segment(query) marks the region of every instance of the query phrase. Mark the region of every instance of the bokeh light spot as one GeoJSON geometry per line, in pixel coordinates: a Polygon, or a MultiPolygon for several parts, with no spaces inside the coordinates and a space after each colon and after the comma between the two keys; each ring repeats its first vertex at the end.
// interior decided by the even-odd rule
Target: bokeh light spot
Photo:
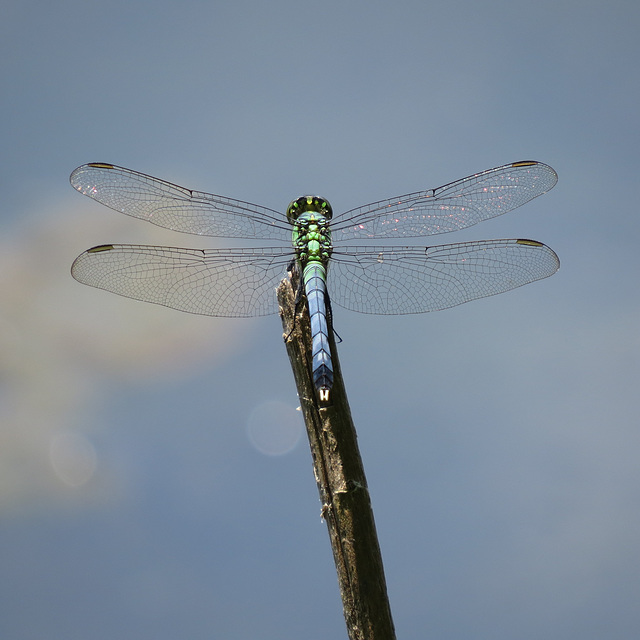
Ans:
{"type": "Polygon", "coordinates": [[[287,454],[293,450],[297,444],[302,433],[302,415],[289,405],[275,401],[270,401],[261,404],[254,408],[247,421],[247,432],[250,440],[257,450],[266,455],[274,456],[287,454]]]}

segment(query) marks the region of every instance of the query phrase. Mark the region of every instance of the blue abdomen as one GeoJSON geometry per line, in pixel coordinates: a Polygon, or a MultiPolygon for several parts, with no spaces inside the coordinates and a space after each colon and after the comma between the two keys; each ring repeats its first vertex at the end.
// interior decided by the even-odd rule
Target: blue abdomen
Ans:
{"type": "Polygon", "coordinates": [[[312,342],[312,370],[314,383],[322,401],[327,401],[333,381],[333,371],[329,346],[325,299],[326,291],[325,280],[326,272],[322,264],[317,262],[311,262],[305,267],[303,276],[310,317],[312,342]]]}

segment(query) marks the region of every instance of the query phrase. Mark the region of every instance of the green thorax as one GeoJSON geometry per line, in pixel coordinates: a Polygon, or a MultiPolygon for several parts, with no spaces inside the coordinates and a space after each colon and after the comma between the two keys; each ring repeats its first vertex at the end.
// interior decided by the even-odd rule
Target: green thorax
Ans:
{"type": "Polygon", "coordinates": [[[326,267],[331,254],[331,236],[329,222],[332,216],[332,210],[328,201],[316,196],[303,196],[292,202],[287,209],[287,218],[293,226],[292,239],[297,256],[304,268],[309,263],[319,263],[326,267]]]}

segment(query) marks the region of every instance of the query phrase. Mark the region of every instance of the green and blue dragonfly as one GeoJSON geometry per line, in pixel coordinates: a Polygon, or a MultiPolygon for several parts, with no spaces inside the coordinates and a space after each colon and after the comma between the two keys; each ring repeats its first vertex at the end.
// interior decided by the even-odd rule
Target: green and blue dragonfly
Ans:
{"type": "Polygon", "coordinates": [[[333,219],[329,201],[317,196],[303,196],[290,203],[285,216],[275,210],[226,197],[195,191],[134,171],[106,163],[91,163],[78,167],[69,177],[74,189],[115,210],[171,230],[205,236],[247,238],[285,243],[277,247],[205,250],[152,246],[111,244],[92,247],[73,262],[72,275],[77,281],[124,296],[195,314],[225,317],[250,317],[274,313],[278,311],[275,289],[293,260],[299,262],[312,326],[312,370],[320,401],[328,401],[333,378],[326,314],[326,300],[353,311],[375,314],[413,314],[449,308],[477,298],[498,294],[553,274],[560,268],[557,254],[540,242],[524,239],[506,239],[428,246],[344,245],[351,242],[427,236],[455,231],[503,214],[550,190],[557,182],[557,173],[548,165],[533,161],[521,161],[490,169],[438,187],[368,204],[346,212],[333,219]]]}

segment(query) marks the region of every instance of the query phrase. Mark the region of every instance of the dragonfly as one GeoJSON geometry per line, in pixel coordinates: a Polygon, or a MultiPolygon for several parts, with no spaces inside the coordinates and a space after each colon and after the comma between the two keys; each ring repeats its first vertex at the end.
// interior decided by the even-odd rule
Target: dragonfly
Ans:
{"type": "Polygon", "coordinates": [[[329,301],[349,310],[371,314],[415,314],[448,308],[479,298],[498,294],[554,274],[560,266],[556,253],[542,242],[526,239],[502,239],[427,246],[370,246],[360,242],[428,236],[457,231],[506,213],[549,191],[557,183],[557,173],[548,165],[535,161],[521,161],[486,170],[433,189],[423,190],[357,207],[334,217],[328,200],[315,195],[304,195],[290,202],[285,215],[277,210],[218,195],[191,190],[151,176],[108,163],[88,163],[73,170],[69,182],[79,192],[119,212],[171,230],[204,236],[261,240],[261,247],[232,249],[200,249],[118,244],[99,245],[85,251],[73,262],[72,275],[79,282],[124,296],[195,314],[223,317],[254,317],[278,312],[275,288],[287,271],[297,262],[302,274],[299,300],[306,298],[311,324],[313,381],[321,402],[328,402],[333,376],[327,316],[329,301]]]}

